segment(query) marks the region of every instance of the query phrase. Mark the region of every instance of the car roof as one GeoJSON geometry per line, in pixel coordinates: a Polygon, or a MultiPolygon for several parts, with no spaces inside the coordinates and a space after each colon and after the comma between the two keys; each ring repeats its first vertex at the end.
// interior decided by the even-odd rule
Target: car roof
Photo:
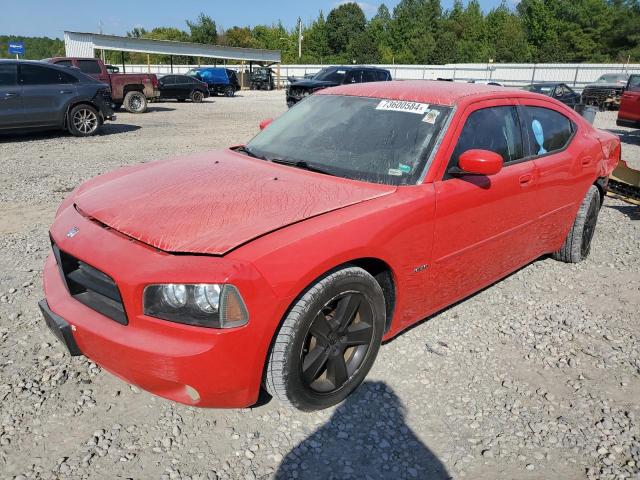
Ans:
{"type": "Polygon", "coordinates": [[[516,97],[525,98],[542,98],[539,94],[513,88],[472,83],[461,83],[448,81],[426,80],[413,80],[409,81],[395,81],[360,83],[334,87],[318,91],[315,95],[346,95],[400,100],[451,106],[455,105],[462,99],[467,97],[506,98],[516,97]]]}
{"type": "Polygon", "coordinates": [[[0,59],[0,63],[7,64],[31,64],[36,65],[62,70],[68,73],[69,68],[64,66],[53,64],[39,60],[26,60],[4,59],[0,59]]]}
{"type": "Polygon", "coordinates": [[[347,66],[339,65],[333,65],[331,66],[323,67],[322,70],[333,69],[347,70],[362,69],[375,70],[380,71],[389,72],[389,70],[384,68],[371,66],[361,65],[345,65],[347,66]]]}

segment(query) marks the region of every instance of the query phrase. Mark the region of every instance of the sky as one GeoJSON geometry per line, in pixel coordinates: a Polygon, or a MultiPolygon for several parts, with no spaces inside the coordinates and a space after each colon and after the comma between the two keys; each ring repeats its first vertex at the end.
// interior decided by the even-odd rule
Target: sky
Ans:
{"type": "MultiPolygon", "coordinates": [[[[138,25],[150,29],[156,26],[172,26],[187,30],[185,19],[195,19],[200,12],[210,15],[219,27],[246,26],[277,23],[280,19],[287,28],[293,27],[300,16],[306,24],[315,18],[321,9],[326,14],[345,0],[281,0],[274,2],[262,0],[236,0],[232,1],[210,0],[152,0],[107,0],[99,2],[92,0],[0,0],[0,35],[25,36],[45,36],[62,38],[64,30],[87,32],[98,32],[101,20],[103,33],[123,35],[138,25]]],[[[373,16],[381,2],[376,0],[359,2],[368,18],[373,16]]],[[[487,11],[500,4],[500,0],[480,0],[483,9],[487,11]]],[[[400,0],[390,0],[384,2],[391,10],[400,0]]],[[[454,0],[442,0],[443,8],[450,8],[454,0]]]]}

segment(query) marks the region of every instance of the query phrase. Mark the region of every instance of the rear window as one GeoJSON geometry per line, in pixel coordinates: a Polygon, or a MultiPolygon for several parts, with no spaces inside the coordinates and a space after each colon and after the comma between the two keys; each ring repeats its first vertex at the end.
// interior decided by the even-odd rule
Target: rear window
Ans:
{"type": "Polygon", "coordinates": [[[386,81],[389,79],[389,75],[388,72],[382,71],[377,71],[376,74],[379,82],[380,81],[386,81]]]}
{"type": "Polygon", "coordinates": [[[101,69],[99,64],[97,60],[78,60],[78,66],[83,73],[92,74],[97,74],[101,73],[101,69]]]}
{"type": "Polygon", "coordinates": [[[526,116],[525,125],[525,129],[532,155],[543,155],[564,149],[569,143],[573,135],[574,127],[570,119],[560,113],[553,110],[541,107],[535,107],[529,106],[524,108],[526,116]]]}
{"type": "Polygon", "coordinates": [[[73,66],[73,62],[70,60],[59,60],[61,61],[56,61],[55,64],[60,66],[71,67],[73,66]]]}
{"type": "Polygon", "coordinates": [[[631,91],[640,91],[640,75],[632,75],[629,80],[628,89],[631,91]]]}
{"type": "Polygon", "coordinates": [[[43,66],[27,64],[22,64],[20,67],[20,80],[23,85],[37,85],[56,84],[75,83],[78,81],[75,77],[64,72],[56,68],[51,68],[43,66]]]}

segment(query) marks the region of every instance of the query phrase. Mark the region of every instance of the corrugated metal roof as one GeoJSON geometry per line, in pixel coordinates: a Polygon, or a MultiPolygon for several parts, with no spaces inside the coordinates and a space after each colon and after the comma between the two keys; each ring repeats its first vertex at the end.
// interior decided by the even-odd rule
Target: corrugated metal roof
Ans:
{"type": "Polygon", "coordinates": [[[64,31],[66,56],[94,57],[94,49],[98,49],[157,54],[238,60],[275,63],[281,61],[281,54],[279,50],[270,50],[199,44],[195,43],[125,37],[83,32],[76,32],[64,31]]]}

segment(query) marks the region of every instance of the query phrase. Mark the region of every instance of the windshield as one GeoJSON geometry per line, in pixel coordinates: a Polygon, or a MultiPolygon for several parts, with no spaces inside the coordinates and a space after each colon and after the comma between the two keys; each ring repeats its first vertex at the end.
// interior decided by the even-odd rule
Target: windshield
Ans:
{"type": "Polygon", "coordinates": [[[329,95],[314,95],[299,103],[275,121],[248,143],[246,149],[252,154],[270,160],[287,160],[293,162],[304,162],[308,167],[341,177],[370,182],[395,185],[408,185],[417,183],[438,135],[451,109],[447,107],[405,101],[385,100],[364,97],[329,95]]]}
{"type": "Polygon", "coordinates": [[[554,87],[553,85],[544,85],[536,84],[538,85],[533,84],[535,85],[529,85],[525,87],[524,88],[524,89],[532,92],[539,93],[546,95],[550,95],[554,87]]]}
{"type": "Polygon", "coordinates": [[[319,71],[316,75],[312,77],[314,80],[325,81],[329,81],[337,83],[342,83],[346,74],[346,70],[338,68],[327,68],[319,71]]]}
{"type": "Polygon", "coordinates": [[[628,75],[622,74],[605,74],[605,75],[600,76],[596,83],[626,83],[628,79],[628,75]]]}

